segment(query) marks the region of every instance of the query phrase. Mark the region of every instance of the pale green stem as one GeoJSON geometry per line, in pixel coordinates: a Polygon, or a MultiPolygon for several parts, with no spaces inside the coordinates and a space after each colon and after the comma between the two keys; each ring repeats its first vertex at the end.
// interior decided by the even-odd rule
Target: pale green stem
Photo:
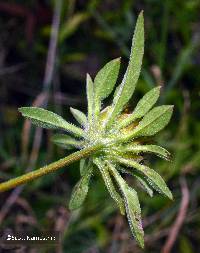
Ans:
{"type": "Polygon", "coordinates": [[[81,150],[71,154],[68,156],[59,160],[34,171],[28,173],[5,182],[0,184],[0,192],[2,192],[13,188],[20,185],[24,184],[33,180],[49,173],[51,173],[61,168],[81,159],[89,156],[95,152],[101,149],[102,145],[98,144],[99,145],[92,146],[81,150]]]}

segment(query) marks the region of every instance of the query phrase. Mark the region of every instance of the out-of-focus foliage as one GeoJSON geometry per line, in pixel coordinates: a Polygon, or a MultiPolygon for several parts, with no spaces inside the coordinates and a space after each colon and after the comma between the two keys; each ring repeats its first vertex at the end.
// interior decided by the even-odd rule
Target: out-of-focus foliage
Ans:
{"type": "MultiPolygon", "coordinates": [[[[174,198],[172,202],[158,195],[151,199],[144,191],[139,191],[139,198],[142,202],[142,214],[146,239],[146,248],[144,252],[160,252],[166,238],[167,230],[173,224],[180,206],[181,194],[179,179],[184,176],[187,182],[190,194],[190,201],[185,220],[174,246],[175,252],[195,252],[199,247],[200,223],[199,209],[200,193],[199,189],[200,177],[200,125],[199,121],[200,115],[199,89],[200,75],[199,67],[200,63],[200,40],[199,19],[200,4],[198,0],[152,0],[134,1],[130,0],[120,1],[108,0],[104,1],[92,0],[87,1],[77,0],[63,1],[62,13],[55,73],[52,85],[48,108],[70,120],[70,113],[66,108],[70,105],[86,112],[86,102],[83,98],[85,72],[91,73],[93,78],[98,69],[111,59],[122,56],[123,65],[127,64],[131,39],[137,15],[143,9],[145,13],[145,54],[142,72],[142,76],[139,81],[138,88],[130,103],[131,107],[135,106],[140,98],[151,88],[162,85],[160,102],[174,105],[175,112],[167,129],[157,136],[157,142],[166,148],[172,153],[171,162],[164,162],[158,158],[150,162],[165,179],[173,192],[174,198]]],[[[34,129],[31,130],[28,148],[24,148],[26,142],[25,138],[21,138],[22,121],[17,111],[18,107],[32,104],[43,89],[42,82],[48,47],[52,13],[54,9],[54,1],[19,1],[1,1],[0,8],[0,127],[1,134],[0,143],[0,156],[1,162],[0,176],[2,181],[23,173],[29,164],[25,158],[31,151],[31,147],[34,142],[34,129]],[[16,11],[16,6],[22,10],[23,15],[16,11]],[[2,7],[6,2],[11,8],[2,7]]],[[[79,166],[76,164],[58,173],[51,175],[27,185],[1,224],[1,229],[26,226],[32,229],[57,229],[64,231],[63,246],[66,252],[70,247],[70,253],[77,252],[140,252],[131,236],[125,221],[118,214],[117,208],[111,205],[105,188],[99,178],[94,176],[95,181],[91,184],[91,192],[86,199],[85,206],[77,211],[72,212],[67,209],[72,187],[79,179],[79,166]]],[[[53,147],[50,141],[52,132],[46,130],[35,168],[66,155],[68,151],[53,147]]],[[[1,194],[0,214],[10,193],[1,194]]],[[[128,177],[130,186],[137,183],[128,177]]]]}

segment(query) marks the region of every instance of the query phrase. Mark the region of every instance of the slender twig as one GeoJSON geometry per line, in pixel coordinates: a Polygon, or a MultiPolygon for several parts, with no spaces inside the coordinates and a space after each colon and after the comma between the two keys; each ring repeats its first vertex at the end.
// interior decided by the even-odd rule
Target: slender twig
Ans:
{"type": "Polygon", "coordinates": [[[179,232],[183,224],[186,217],[186,215],[189,203],[189,192],[185,178],[183,178],[185,177],[181,178],[181,182],[182,198],[180,208],[176,218],[175,222],[172,226],[169,232],[167,241],[166,242],[162,250],[162,253],[170,253],[175,242],[177,238],[179,232]]]}
{"type": "Polygon", "coordinates": [[[71,154],[68,156],[50,164],[43,167],[37,170],[33,171],[30,172],[16,178],[12,179],[11,179],[8,181],[0,184],[0,192],[2,192],[8,190],[17,186],[20,185],[24,184],[49,173],[51,173],[63,167],[81,159],[87,157],[91,154],[95,152],[101,148],[102,147],[99,143],[99,145],[92,146],[81,150],[71,154]]]}

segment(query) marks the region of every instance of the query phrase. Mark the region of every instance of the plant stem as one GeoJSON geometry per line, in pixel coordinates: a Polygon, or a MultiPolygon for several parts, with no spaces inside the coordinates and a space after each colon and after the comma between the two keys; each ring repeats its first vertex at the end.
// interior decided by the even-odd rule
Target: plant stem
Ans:
{"type": "Polygon", "coordinates": [[[63,167],[81,159],[87,157],[91,154],[99,150],[103,146],[99,144],[98,144],[81,150],[71,154],[68,156],[59,160],[34,171],[30,172],[18,177],[11,179],[6,182],[0,184],[0,192],[6,191],[19,185],[24,184],[33,180],[49,173],[51,173],[63,167]]]}

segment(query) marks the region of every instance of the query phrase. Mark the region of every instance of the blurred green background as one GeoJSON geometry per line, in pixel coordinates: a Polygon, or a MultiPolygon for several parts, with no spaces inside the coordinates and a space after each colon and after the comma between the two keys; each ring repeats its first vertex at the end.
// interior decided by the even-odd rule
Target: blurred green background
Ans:
{"type": "Polygon", "coordinates": [[[55,173],[37,180],[23,187],[1,194],[0,203],[0,224],[1,231],[8,229],[28,229],[32,231],[55,230],[62,232],[62,241],[61,245],[38,248],[25,246],[20,249],[6,249],[1,247],[0,252],[32,252],[107,253],[168,252],[193,253],[200,252],[200,187],[200,88],[200,0],[194,0],[123,0],[104,0],[32,1],[18,0],[0,1],[0,177],[1,181],[23,174],[26,170],[32,170],[65,156],[70,152],[56,147],[50,141],[52,135],[51,131],[37,129],[24,120],[17,111],[17,107],[33,105],[45,107],[63,116],[68,120],[72,120],[69,110],[70,106],[86,111],[85,80],[87,72],[94,76],[105,63],[114,58],[122,56],[121,74],[127,65],[132,36],[137,16],[144,9],[145,23],[145,52],[142,73],[135,93],[130,103],[131,109],[146,91],[157,85],[162,85],[162,93],[159,103],[175,104],[173,117],[169,125],[156,138],[157,143],[168,149],[173,155],[170,163],[157,158],[147,157],[146,161],[164,177],[173,193],[175,201],[171,201],[156,193],[152,199],[141,189],[137,182],[128,178],[130,185],[135,186],[138,192],[141,203],[146,245],[144,252],[138,248],[130,232],[126,219],[120,215],[115,203],[110,198],[100,177],[94,177],[88,197],[82,208],[74,212],[68,211],[68,203],[72,189],[79,178],[79,163],[74,164],[55,173]],[[164,252],[163,248],[174,227],[178,228],[172,249],[164,252]],[[50,39],[53,25],[54,32],[58,26],[58,40],[50,39]],[[181,217],[178,226],[176,218],[181,217]],[[54,55],[54,45],[58,49],[54,55]]]}

